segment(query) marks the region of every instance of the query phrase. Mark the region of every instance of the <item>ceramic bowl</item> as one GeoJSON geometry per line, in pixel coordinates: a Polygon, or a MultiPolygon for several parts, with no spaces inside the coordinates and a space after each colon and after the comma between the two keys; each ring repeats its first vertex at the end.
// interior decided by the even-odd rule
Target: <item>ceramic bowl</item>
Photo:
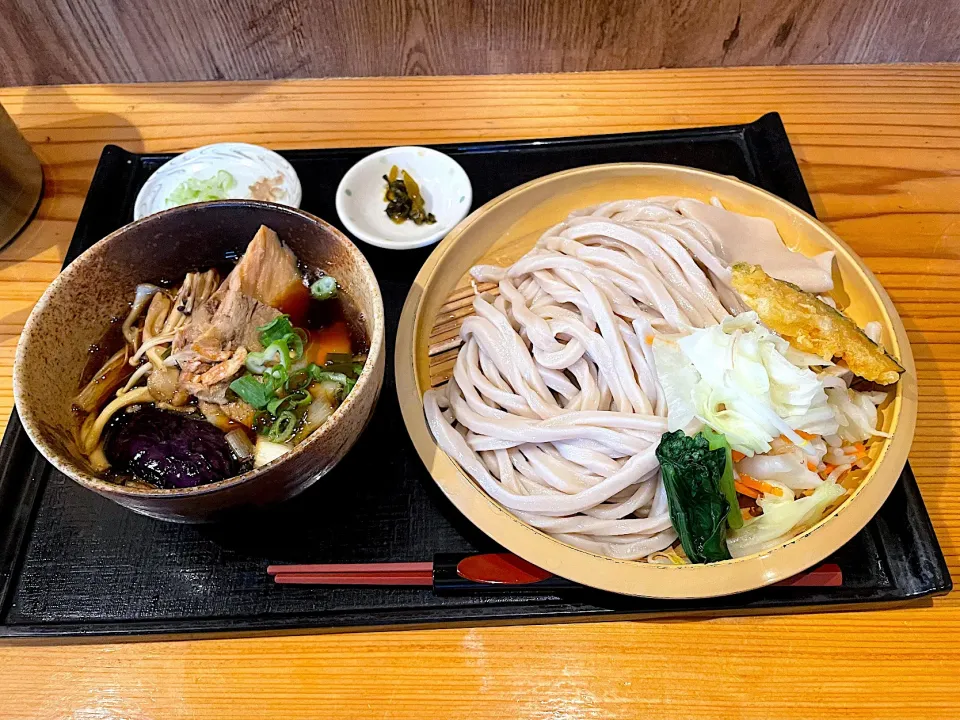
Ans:
{"type": "Polygon", "coordinates": [[[302,188],[297,173],[287,160],[275,152],[257,145],[237,142],[225,142],[198,147],[178,155],[161,166],[145,183],[138,194],[134,209],[134,220],[174,207],[169,197],[181,183],[190,180],[207,180],[216,176],[221,170],[229,173],[234,183],[223,195],[224,199],[243,199],[268,201],[299,208],[302,196],[302,188]]]}
{"type": "Polygon", "coordinates": [[[335,466],[357,440],[371,416],[381,388],[384,370],[384,318],[381,296],[374,273],[356,246],[335,228],[309,213],[269,203],[227,200],[184,206],[155,214],[117,230],[83,253],[53,281],[30,315],[20,339],[15,360],[13,384],[15,400],[22,424],[39,451],[61,472],[79,484],[137,512],[160,519],[182,522],[208,522],[230,508],[279,502],[304,490],[335,466]],[[239,476],[195,488],[152,490],[122,486],[104,480],[95,475],[73,441],[76,419],[70,410],[91,345],[103,336],[113,318],[126,316],[136,284],[181,278],[187,270],[222,264],[226,257],[241,255],[261,224],[272,228],[305,265],[322,269],[338,278],[350,303],[362,319],[370,345],[369,358],[353,391],[325,424],[292,451],[264,466],[239,476]]]}
{"type": "Polygon", "coordinates": [[[472,186],[466,173],[458,163],[446,154],[426,147],[407,146],[388,148],[374,153],[357,162],[342,178],[336,193],[336,208],[342,223],[354,236],[365,242],[382,248],[399,250],[423,247],[439,241],[468,214],[472,200],[472,186]],[[386,186],[383,176],[388,174],[393,164],[411,174],[420,187],[427,211],[436,217],[437,223],[418,225],[410,221],[395,223],[386,215],[384,195],[386,186]]]}
{"type": "Polygon", "coordinates": [[[906,331],[888,295],[860,258],[827,227],[794,206],[765,191],[735,179],[685,167],[642,163],[624,163],[578,168],[539,178],[505,193],[474,212],[446,237],[424,264],[408,296],[397,332],[395,365],[398,396],[406,425],[420,456],[438,485],[461,513],[502,546],[539,567],[584,585],[623,594],[661,598],[706,598],[747,591],[784,580],[816,564],[844,545],[870,521],[894,487],[906,462],[916,426],[917,406],[916,372],[906,331]],[[471,285],[468,270],[476,264],[510,265],[527,252],[545,231],[577,209],[612,200],[657,196],[692,197],[706,202],[717,196],[728,210],[772,219],[786,245],[809,256],[828,249],[836,252],[834,297],[860,327],[872,319],[881,323],[884,346],[900,359],[905,371],[880,411],[882,429],[892,437],[877,440],[870,444],[871,467],[851,474],[842,483],[851,491],[815,525],[779,546],[752,555],[710,564],[664,565],[605,557],[566,544],[526,524],[492,499],[437,446],[424,420],[422,394],[453,369],[454,349],[431,357],[430,348],[467,309],[471,285]],[[457,290],[458,309],[450,311],[447,300],[457,290]]]}

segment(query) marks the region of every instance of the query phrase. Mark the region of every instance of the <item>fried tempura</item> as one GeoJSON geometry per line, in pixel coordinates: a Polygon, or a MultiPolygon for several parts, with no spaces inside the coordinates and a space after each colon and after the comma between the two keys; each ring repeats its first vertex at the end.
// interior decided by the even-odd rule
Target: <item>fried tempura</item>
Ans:
{"type": "Polygon", "coordinates": [[[732,284],[748,306],[756,312],[763,323],[790,342],[797,349],[828,359],[841,358],[849,369],[859,377],[883,385],[895,383],[904,370],[896,360],[866,336],[854,322],[810,293],[804,291],[792,284],[772,278],[758,266],[739,262],[733,267],[732,284]]]}

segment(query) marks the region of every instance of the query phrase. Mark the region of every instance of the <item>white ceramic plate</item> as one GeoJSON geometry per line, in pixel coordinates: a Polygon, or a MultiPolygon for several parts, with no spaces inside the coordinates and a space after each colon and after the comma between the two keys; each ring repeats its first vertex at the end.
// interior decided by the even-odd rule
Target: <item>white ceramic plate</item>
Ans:
{"type": "Polygon", "coordinates": [[[259,146],[245,143],[230,142],[213,144],[193,149],[177,156],[165,164],[150,177],[139,193],[134,207],[134,221],[176,205],[167,199],[180,184],[189,179],[206,180],[214,177],[222,169],[234,176],[235,184],[222,199],[250,199],[263,200],[299,208],[303,191],[298,176],[290,163],[273,151],[259,146]]]}
{"type": "Polygon", "coordinates": [[[439,241],[468,214],[472,199],[472,186],[466,173],[456,161],[441,152],[428,148],[413,146],[404,146],[381,150],[362,159],[345,174],[338,187],[336,195],[336,208],[342,223],[358,239],[379,247],[398,250],[422,247],[439,241]],[[387,186],[383,176],[388,174],[393,164],[406,171],[417,181],[425,201],[426,210],[436,217],[437,223],[418,225],[408,220],[397,225],[386,215],[384,195],[387,186]]]}

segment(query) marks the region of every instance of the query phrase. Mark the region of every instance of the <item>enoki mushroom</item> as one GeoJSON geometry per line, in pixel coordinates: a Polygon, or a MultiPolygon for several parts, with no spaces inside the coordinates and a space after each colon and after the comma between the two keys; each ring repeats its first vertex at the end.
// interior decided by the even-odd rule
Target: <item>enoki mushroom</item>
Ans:
{"type": "Polygon", "coordinates": [[[194,309],[208,300],[219,286],[220,278],[216,270],[212,269],[202,273],[187,273],[181,286],[172,293],[154,285],[142,284],[137,287],[135,298],[121,328],[125,346],[107,361],[74,401],[74,406],[89,413],[79,428],[78,445],[91,461],[96,471],[103,471],[109,467],[101,446],[102,432],[114,414],[134,404],[163,400],[177,402],[172,390],[159,399],[152,395],[158,387],[167,388],[174,386],[177,372],[168,362],[169,346],[194,309]],[[117,371],[118,359],[129,358],[125,364],[136,369],[120,375],[117,371]],[[167,381],[147,385],[153,372],[167,381]],[[158,373],[173,374],[174,378],[166,378],[158,373]],[[115,397],[111,400],[109,396],[115,387],[115,397]]]}

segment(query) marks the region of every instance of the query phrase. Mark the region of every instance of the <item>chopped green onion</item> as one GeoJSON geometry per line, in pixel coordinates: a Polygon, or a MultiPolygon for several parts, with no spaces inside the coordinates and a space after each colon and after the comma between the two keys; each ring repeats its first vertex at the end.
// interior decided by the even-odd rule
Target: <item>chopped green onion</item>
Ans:
{"type": "Polygon", "coordinates": [[[302,359],[309,336],[303,329],[293,327],[287,315],[280,315],[265,325],[258,328],[261,342],[265,347],[264,351],[249,353],[246,360],[248,374],[231,382],[230,388],[257,411],[254,418],[254,429],[272,441],[282,443],[292,437],[304,414],[304,407],[313,405],[314,399],[307,388],[314,382],[333,383],[340,400],[346,397],[354,387],[363,368],[363,356],[355,356],[345,353],[333,354],[327,357],[335,362],[322,367],[313,363],[293,369],[293,364],[302,359]]]}
{"type": "Polygon", "coordinates": [[[338,284],[336,279],[332,276],[328,275],[324,275],[310,285],[310,293],[314,299],[322,301],[337,297],[338,291],[338,284]]]}
{"type": "Polygon", "coordinates": [[[281,407],[285,405],[289,408],[302,406],[312,402],[312,398],[308,392],[302,390],[297,392],[289,394],[283,397],[276,397],[267,403],[267,411],[271,414],[276,416],[281,407]]]}
{"type": "Polygon", "coordinates": [[[265,352],[252,352],[247,355],[245,362],[245,366],[250,373],[261,375],[267,370],[265,352]]]}
{"type": "Polygon", "coordinates": [[[267,411],[272,415],[276,416],[281,405],[284,404],[287,398],[274,397],[273,399],[269,401],[266,407],[267,411]]]}
{"type": "Polygon", "coordinates": [[[246,366],[249,371],[255,374],[262,374],[267,371],[268,363],[277,363],[285,369],[289,368],[290,363],[299,360],[303,355],[306,332],[291,325],[288,315],[280,315],[269,323],[258,328],[261,342],[265,347],[264,351],[250,353],[247,357],[246,366]]]}
{"type": "Polygon", "coordinates": [[[305,389],[310,385],[313,380],[309,369],[303,368],[290,375],[286,383],[286,389],[290,392],[294,392],[305,389]]]}
{"type": "Polygon", "coordinates": [[[266,369],[264,374],[272,379],[277,388],[283,387],[288,382],[288,374],[286,368],[282,365],[276,365],[266,369]]]}
{"type": "Polygon", "coordinates": [[[309,405],[313,400],[312,394],[304,390],[290,394],[288,397],[292,398],[291,403],[295,406],[301,407],[305,405],[309,405]]]}
{"type": "Polygon", "coordinates": [[[283,443],[290,439],[293,435],[297,424],[297,417],[291,410],[284,410],[276,418],[267,434],[268,439],[274,442],[283,443]]]}
{"type": "Polygon", "coordinates": [[[252,427],[257,433],[262,435],[267,433],[274,419],[269,413],[264,410],[260,410],[255,414],[252,427]]]}
{"type": "Polygon", "coordinates": [[[294,328],[290,320],[288,315],[279,315],[270,322],[258,328],[261,344],[266,347],[276,341],[284,338],[294,332],[294,328]]]}
{"type": "Polygon", "coordinates": [[[301,337],[298,334],[294,333],[287,336],[286,341],[290,346],[288,352],[289,359],[293,361],[299,360],[304,355],[304,343],[301,337]]]}
{"type": "Polygon", "coordinates": [[[192,203],[226,198],[229,190],[237,184],[234,178],[229,172],[220,169],[215,176],[206,179],[190,178],[179,184],[165,200],[168,207],[173,207],[192,203]]]}
{"type": "Polygon", "coordinates": [[[276,392],[272,382],[264,381],[253,375],[244,375],[230,383],[230,389],[256,410],[261,410],[266,407],[276,392]]]}

